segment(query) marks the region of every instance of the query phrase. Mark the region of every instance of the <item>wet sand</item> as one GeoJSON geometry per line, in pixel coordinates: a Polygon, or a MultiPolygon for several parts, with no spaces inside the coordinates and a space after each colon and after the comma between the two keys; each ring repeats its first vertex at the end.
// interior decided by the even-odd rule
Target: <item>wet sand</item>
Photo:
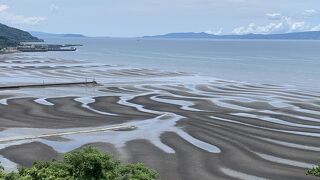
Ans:
{"type": "Polygon", "coordinates": [[[45,74],[48,79],[56,79],[79,80],[83,74],[95,72],[96,77],[101,86],[38,88],[29,89],[25,88],[7,91],[0,91],[0,139],[52,133],[59,131],[66,132],[88,128],[108,127],[115,125],[126,125],[136,127],[123,130],[112,130],[33,139],[0,142],[0,160],[8,166],[13,164],[25,166],[30,166],[35,161],[41,160],[60,159],[62,154],[89,145],[110,153],[124,162],[142,162],[158,171],[161,179],[280,179],[317,179],[304,174],[307,169],[320,162],[320,104],[318,100],[320,93],[271,85],[261,84],[251,84],[218,80],[209,80],[205,83],[191,80],[196,76],[178,72],[165,72],[149,69],[130,69],[120,66],[93,65],[77,64],[77,61],[57,60],[64,65],[57,66],[54,59],[27,58],[26,62],[14,56],[11,60],[16,65],[8,67],[7,62],[0,62],[0,75],[11,77],[23,74],[36,77],[45,74]]]}
{"type": "Polygon", "coordinates": [[[59,160],[62,158],[61,154],[57,153],[54,149],[44,144],[37,142],[33,142],[31,143],[13,146],[0,150],[0,154],[13,162],[17,163],[21,166],[28,167],[32,166],[33,162],[38,161],[44,161],[59,160]]]}

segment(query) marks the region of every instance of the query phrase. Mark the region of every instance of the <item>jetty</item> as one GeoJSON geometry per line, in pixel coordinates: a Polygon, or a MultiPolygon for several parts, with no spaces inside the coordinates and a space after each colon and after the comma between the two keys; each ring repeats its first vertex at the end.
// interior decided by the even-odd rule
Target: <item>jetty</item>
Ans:
{"type": "Polygon", "coordinates": [[[21,52],[40,52],[57,51],[75,51],[78,49],[75,47],[79,46],[83,46],[80,44],[67,44],[63,45],[55,44],[21,44],[17,46],[17,50],[21,52]]]}
{"type": "Polygon", "coordinates": [[[66,86],[83,85],[88,85],[95,86],[100,85],[95,81],[94,80],[92,81],[74,82],[55,83],[44,83],[34,84],[16,85],[4,86],[0,86],[0,90],[14,89],[27,88],[31,88],[48,87],[66,86]]]}

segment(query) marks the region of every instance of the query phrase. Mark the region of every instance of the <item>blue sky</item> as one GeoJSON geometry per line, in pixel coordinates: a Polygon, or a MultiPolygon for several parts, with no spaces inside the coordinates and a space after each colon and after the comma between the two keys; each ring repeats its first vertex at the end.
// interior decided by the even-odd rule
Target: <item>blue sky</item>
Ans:
{"type": "Polygon", "coordinates": [[[291,32],[313,30],[320,30],[320,0],[89,0],[0,0],[0,22],[26,30],[32,30],[59,33],[81,33],[87,35],[96,36],[132,37],[137,36],[161,34],[172,32],[201,32],[203,31],[214,34],[232,34],[261,33],[265,34],[291,32]]]}

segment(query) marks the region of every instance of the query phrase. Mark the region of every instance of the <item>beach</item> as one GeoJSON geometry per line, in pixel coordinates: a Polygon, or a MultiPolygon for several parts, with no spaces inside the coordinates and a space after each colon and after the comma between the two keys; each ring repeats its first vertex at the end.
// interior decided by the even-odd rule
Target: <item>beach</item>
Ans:
{"type": "Polygon", "coordinates": [[[0,89],[0,161],[6,170],[14,170],[20,166],[31,166],[34,161],[57,159],[62,159],[62,154],[86,146],[93,146],[110,153],[123,162],[142,162],[159,172],[161,179],[304,179],[317,179],[305,175],[306,169],[313,167],[320,161],[320,92],[286,85],[225,80],[182,71],[175,71],[144,67],[133,67],[120,64],[95,62],[66,58],[47,57],[45,54],[20,53],[1,55],[0,62],[1,87],[20,85],[20,88],[0,89]],[[77,82],[89,82],[94,80],[98,84],[71,84],[77,82]],[[47,84],[51,86],[25,86],[32,84],[47,84]]]}

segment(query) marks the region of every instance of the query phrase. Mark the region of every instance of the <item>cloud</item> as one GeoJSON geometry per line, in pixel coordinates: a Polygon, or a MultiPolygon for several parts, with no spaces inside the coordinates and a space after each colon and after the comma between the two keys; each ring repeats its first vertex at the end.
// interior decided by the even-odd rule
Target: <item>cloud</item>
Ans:
{"type": "Polygon", "coordinates": [[[311,27],[311,31],[320,31],[320,24],[316,26],[315,25],[312,29],[311,27]]]}
{"type": "Polygon", "coordinates": [[[21,15],[16,15],[9,13],[5,12],[5,13],[0,14],[0,19],[11,24],[24,25],[36,25],[44,21],[48,19],[44,17],[35,17],[37,16],[28,17],[21,15]]]}
{"type": "Polygon", "coordinates": [[[3,12],[7,10],[8,8],[9,10],[9,6],[8,5],[0,4],[0,12],[3,12]]]}
{"type": "Polygon", "coordinates": [[[10,8],[9,6],[4,4],[0,4],[0,21],[2,21],[6,23],[20,25],[36,25],[46,20],[48,19],[45,17],[31,16],[17,15],[10,12],[7,10],[10,8]]]}
{"type": "Polygon", "coordinates": [[[320,14],[319,13],[318,11],[313,9],[308,9],[310,10],[305,10],[302,14],[304,15],[302,16],[309,17],[313,17],[320,14]]]}
{"type": "Polygon", "coordinates": [[[50,6],[50,10],[52,13],[57,14],[58,13],[60,8],[56,5],[55,4],[51,4],[50,6]]]}
{"type": "Polygon", "coordinates": [[[265,15],[267,16],[269,20],[280,20],[283,16],[279,13],[269,13],[265,15]]]}
{"type": "Polygon", "coordinates": [[[205,33],[215,35],[221,35],[223,32],[223,28],[221,28],[217,30],[209,30],[205,31],[205,33]]]}
{"type": "Polygon", "coordinates": [[[235,34],[248,34],[252,33],[257,34],[268,34],[283,33],[296,32],[301,31],[305,31],[310,29],[306,24],[304,21],[297,21],[290,17],[284,17],[284,16],[277,20],[265,25],[256,25],[255,23],[251,23],[247,26],[243,26],[235,28],[232,32],[235,34]]]}
{"type": "Polygon", "coordinates": [[[299,15],[299,17],[293,16],[288,17],[283,15],[280,13],[267,13],[266,16],[269,20],[271,20],[268,24],[262,25],[258,25],[254,23],[250,23],[250,24],[246,26],[242,26],[235,28],[232,32],[232,33],[237,34],[248,34],[252,33],[257,34],[266,34],[287,33],[295,32],[308,31],[320,31],[320,24],[315,26],[309,25],[303,20],[301,20],[309,17],[313,17],[319,15],[320,15],[319,11],[312,9],[308,9],[310,10],[306,10],[301,14],[304,16],[299,15]],[[300,20],[297,20],[298,17],[300,20]]]}

